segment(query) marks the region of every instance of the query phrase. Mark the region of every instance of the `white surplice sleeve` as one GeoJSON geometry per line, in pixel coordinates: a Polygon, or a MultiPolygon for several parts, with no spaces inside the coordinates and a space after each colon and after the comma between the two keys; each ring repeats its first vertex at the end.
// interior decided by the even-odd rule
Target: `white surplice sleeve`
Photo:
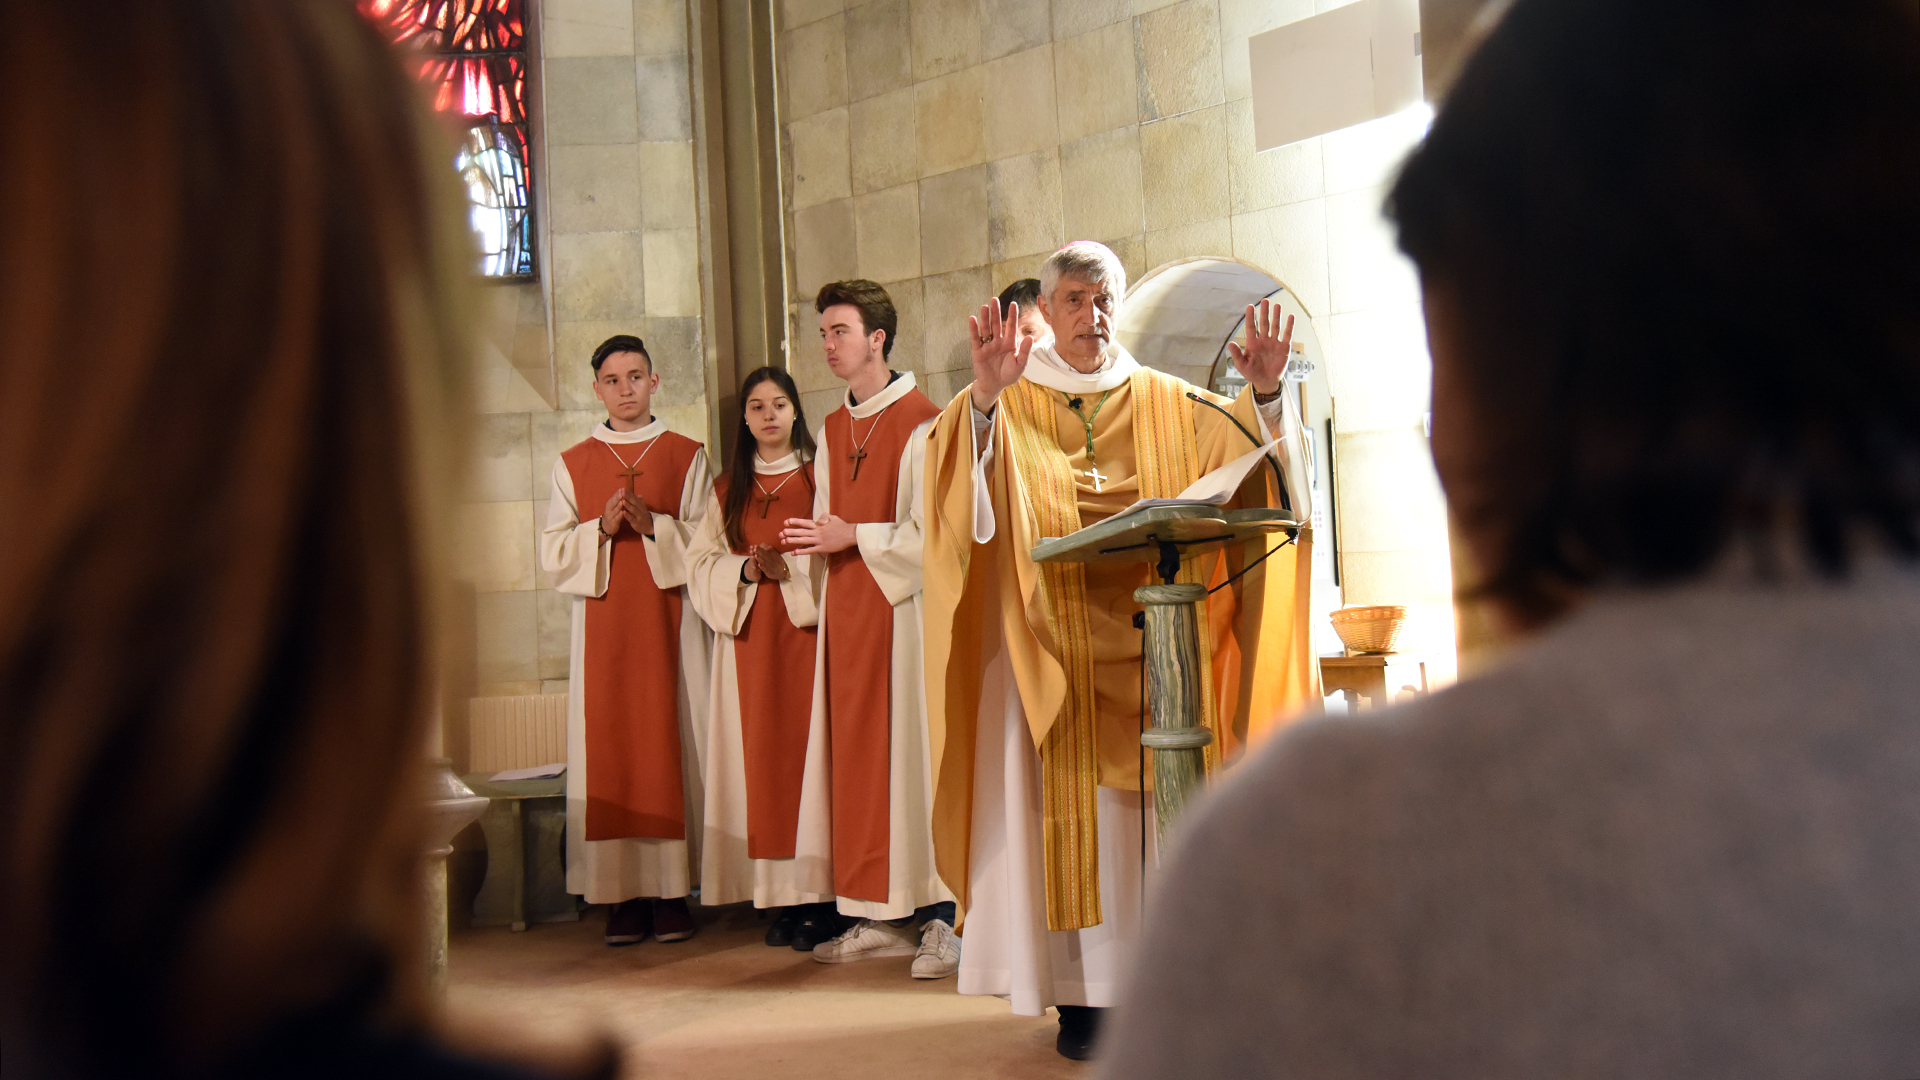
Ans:
{"type": "Polygon", "coordinates": [[[726,541],[722,512],[716,496],[709,495],[704,513],[686,551],[688,570],[688,596],[695,609],[715,632],[731,636],[738,635],[744,626],[757,591],[754,586],[742,583],[742,573],[748,557],[732,554],[726,541]]]}
{"type": "MultiPolygon", "coordinates": [[[[1255,399],[1255,411],[1259,420],[1262,443],[1280,439],[1280,445],[1276,448],[1286,480],[1289,501],[1296,520],[1305,521],[1311,518],[1311,478],[1314,465],[1311,459],[1311,450],[1300,415],[1297,392],[1287,392],[1289,384],[1282,382],[1282,391],[1274,401],[1262,405],[1255,399]]],[[[1250,387],[1244,392],[1253,393],[1250,387]]]]}
{"type": "Polygon", "coordinates": [[[973,539],[975,543],[988,543],[993,539],[996,529],[990,483],[991,468],[994,456],[993,434],[997,420],[997,408],[990,414],[981,413],[969,399],[974,462],[973,477],[973,539]]]}
{"type": "Polygon", "coordinates": [[[657,512],[653,513],[653,538],[643,540],[650,570],[657,586],[664,590],[688,584],[688,547],[705,516],[712,488],[706,454],[703,448],[696,452],[684,478],[678,518],[657,512]]]}
{"type": "Polygon", "coordinates": [[[855,528],[856,545],[870,572],[890,604],[898,605],[921,591],[924,499],[923,480],[927,434],[934,421],[928,420],[917,426],[911,434],[898,462],[899,475],[895,522],[858,523],[855,528]]]}
{"type": "Polygon", "coordinates": [[[814,470],[815,494],[813,506],[812,519],[817,521],[827,515],[831,506],[831,501],[829,488],[832,470],[826,463],[826,459],[831,452],[827,440],[824,422],[814,434],[815,446],[814,470]]]}
{"type": "Polygon", "coordinates": [[[789,571],[789,578],[781,584],[781,591],[790,621],[797,627],[813,626],[819,623],[820,604],[825,578],[825,560],[814,556],[783,553],[782,558],[789,571]]]}
{"type": "Polygon", "coordinates": [[[599,597],[605,595],[610,579],[611,545],[602,542],[598,516],[581,521],[571,475],[563,459],[556,459],[551,476],[551,493],[547,517],[540,539],[540,559],[542,570],[551,577],[556,590],[565,594],[586,597],[599,597]]]}

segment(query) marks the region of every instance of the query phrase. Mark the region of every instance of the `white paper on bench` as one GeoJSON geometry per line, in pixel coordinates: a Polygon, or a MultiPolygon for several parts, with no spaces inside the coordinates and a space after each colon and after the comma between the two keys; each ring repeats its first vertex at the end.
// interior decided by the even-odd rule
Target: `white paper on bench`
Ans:
{"type": "Polygon", "coordinates": [[[488,779],[492,782],[503,782],[552,778],[560,776],[566,771],[567,765],[563,762],[527,768],[504,770],[494,774],[488,779]]]}

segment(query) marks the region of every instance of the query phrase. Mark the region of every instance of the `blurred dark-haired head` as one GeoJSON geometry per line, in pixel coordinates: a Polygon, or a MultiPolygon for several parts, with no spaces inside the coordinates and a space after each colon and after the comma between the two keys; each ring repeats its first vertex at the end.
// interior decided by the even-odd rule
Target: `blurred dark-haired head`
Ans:
{"type": "Polygon", "coordinates": [[[1798,560],[1840,576],[1865,552],[1920,553],[1920,130],[1920,12],[1896,0],[1841,0],[1823,5],[1767,0],[1517,0],[1469,60],[1390,195],[1390,212],[1426,286],[1435,368],[1433,447],[1453,511],[1474,555],[1483,591],[1526,620],[1548,619],[1590,588],[1614,583],[1662,584],[1698,576],[1731,558],[1798,560]]]}
{"type": "Polygon", "coordinates": [[[425,1021],[419,901],[423,757],[435,694],[431,526],[460,458],[436,430],[462,412],[456,390],[467,359],[463,296],[472,260],[444,139],[385,42],[342,0],[0,0],[0,63],[9,73],[9,227],[0,231],[0,518],[0,926],[0,1036],[7,1075],[172,1077],[230,1070],[264,1040],[298,1031],[404,1031],[425,1021]]]}

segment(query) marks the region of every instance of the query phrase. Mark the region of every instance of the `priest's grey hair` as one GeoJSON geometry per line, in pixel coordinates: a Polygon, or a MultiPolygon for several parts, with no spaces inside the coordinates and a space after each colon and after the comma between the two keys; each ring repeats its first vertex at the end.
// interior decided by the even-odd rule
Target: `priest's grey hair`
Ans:
{"type": "Polygon", "coordinates": [[[1104,244],[1090,241],[1075,241],[1064,246],[1048,258],[1041,271],[1041,295],[1050,302],[1059,280],[1064,277],[1095,284],[1107,283],[1112,291],[1116,308],[1126,292],[1127,281],[1125,268],[1116,254],[1104,244]]]}

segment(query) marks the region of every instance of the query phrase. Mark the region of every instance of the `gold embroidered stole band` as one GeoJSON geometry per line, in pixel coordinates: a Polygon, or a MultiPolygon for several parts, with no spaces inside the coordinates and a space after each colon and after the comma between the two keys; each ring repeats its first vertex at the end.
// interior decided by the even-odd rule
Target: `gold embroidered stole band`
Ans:
{"type": "MultiPolygon", "coordinates": [[[[1181,380],[1144,367],[1131,377],[1134,436],[1141,498],[1174,498],[1202,474],[1196,445],[1192,402],[1185,397],[1190,387],[1181,380]]],[[[1201,697],[1201,725],[1216,735],[1205,749],[1205,768],[1210,774],[1216,766],[1223,740],[1218,728],[1211,659],[1210,622],[1204,602],[1198,617],[1201,697]]],[[[1176,580],[1181,583],[1210,584],[1204,577],[1217,560],[1203,557],[1184,561],[1176,580]]]]}
{"type": "MultiPolygon", "coordinates": [[[[1040,747],[1043,788],[1043,828],[1048,927],[1051,931],[1079,929],[1101,924],[1097,806],[1098,760],[1091,636],[1084,566],[1072,563],[1039,564],[1038,585],[1049,632],[1065,675],[1066,693],[1060,713],[1040,747]]],[[[1081,528],[1075,477],[1059,441],[1052,399],[1045,388],[1024,379],[1001,395],[1008,450],[1025,488],[1036,537],[1066,536],[1081,528]]],[[[1134,442],[1142,498],[1174,497],[1198,477],[1200,467],[1186,383],[1144,367],[1131,378],[1134,442]]],[[[1202,662],[1202,723],[1217,736],[1207,749],[1207,770],[1215,768],[1220,745],[1210,662],[1202,662]]],[[[1178,581],[1204,584],[1203,567],[1214,560],[1202,559],[1183,565],[1178,581]]],[[[1212,657],[1208,618],[1199,618],[1201,658],[1212,657]]]]}
{"type": "MultiPolygon", "coordinates": [[[[1099,925],[1103,920],[1099,890],[1097,807],[1098,767],[1091,643],[1084,566],[1076,563],[1047,563],[1037,566],[1041,596],[1049,630],[1065,673],[1066,693],[1062,708],[1041,746],[1044,854],[1048,929],[1069,930],[1099,925]]],[[[1050,399],[1045,389],[1024,379],[1002,394],[1009,449],[1024,484],[1037,536],[1067,536],[1081,527],[1077,493],[1067,456],[1060,448],[1050,399]]]]}

